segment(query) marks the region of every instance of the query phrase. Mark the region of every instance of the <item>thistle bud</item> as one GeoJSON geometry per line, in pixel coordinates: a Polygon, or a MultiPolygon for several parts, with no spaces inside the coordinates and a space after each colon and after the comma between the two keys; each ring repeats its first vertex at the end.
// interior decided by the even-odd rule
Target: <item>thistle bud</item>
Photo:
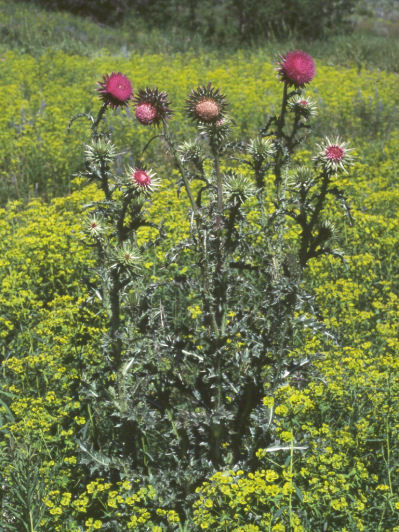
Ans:
{"type": "Polygon", "coordinates": [[[331,174],[340,171],[346,172],[346,166],[353,164],[353,158],[350,153],[353,149],[348,148],[346,142],[342,142],[338,137],[332,141],[326,137],[325,141],[322,144],[318,145],[319,149],[319,153],[314,158],[316,164],[322,166],[325,171],[331,174]]]}
{"type": "Polygon", "coordinates": [[[249,178],[240,174],[231,171],[225,175],[223,185],[223,190],[224,194],[228,200],[232,200],[235,202],[243,203],[247,199],[255,194],[255,188],[253,184],[249,178]]]}
{"type": "Polygon", "coordinates": [[[110,164],[111,162],[117,155],[116,148],[109,139],[103,139],[92,140],[91,144],[85,145],[85,156],[88,163],[98,167],[102,164],[110,164]]]}
{"type": "Polygon", "coordinates": [[[247,146],[247,151],[253,158],[257,162],[262,162],[267,159],[271,157],[275,154],[276,149],[274,144],[272,140],[268,138],[261,137],[257,137],[251,140],[250,141],[247,146]]]}

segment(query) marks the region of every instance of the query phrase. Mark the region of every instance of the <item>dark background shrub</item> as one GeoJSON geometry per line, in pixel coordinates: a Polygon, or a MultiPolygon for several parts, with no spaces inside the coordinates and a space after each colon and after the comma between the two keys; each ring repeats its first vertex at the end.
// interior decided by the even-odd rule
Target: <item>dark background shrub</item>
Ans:
{"type": "Polygon", "coordinates": [[[269,0],[265,1],[253,0],[205,0],[201,2],[193,0],[32,0],[45,8],[68,11],[72,13],[91,17],[98,21],[108,24],[120,22],[123,18],[140,19],[147,27],[166,26],[183,28],[195,32],[216,42],[223,42],[230,38],[238,39],[243,42],[251,42],[272,36],[281,37],[295,33],[307,38],[317,38],[331,31],[336,33],[346,28],[349,15],[353,12],[357,0],[269,0]]]}

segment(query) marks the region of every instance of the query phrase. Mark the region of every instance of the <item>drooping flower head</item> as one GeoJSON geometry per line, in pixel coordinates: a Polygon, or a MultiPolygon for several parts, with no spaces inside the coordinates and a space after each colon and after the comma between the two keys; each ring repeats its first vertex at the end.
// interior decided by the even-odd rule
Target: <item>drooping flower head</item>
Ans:
{"type": "Polygon", "coordinates": [[[196,121],[201,123],[210,123],[214,124],[220,121],[223,117],[226,106],[225,96],[221,94],[219,89],[212,88],[210,83],[206,86],[198,87],[195,91],[193,89],[186,100],[186,111],[191,118],[196,121]]]}
{"type": "Polygon", "coordinates": [[[111,105],[114,108],[127,105],[133,95],[132,85],[129,79],[121,73],[111,73],[111,75],[106,74],[103,78],[103,81],[99,82],[99,86],[98,90],[101,98],[105,104],[111,105]]]}
{"type": "Polygon", "coordinates": [[[305,120],[309,118],[313,117],[317,115],[317,106],[313,100],[301,94],[302,95],[295,95],[289,99],[288,103],[288,107],[291,111],[295,112],[305,120]]]}
{"type": "Polygon", "coordinates": [[[128,172],[128,184],[134,188],[138,193],[145,194],[152,193],[155,187],[159,186],[159,179],[155,178],[155,173],[150,170],[146,170],[141,168],[133,168],[129,167],[128,172]]]}
{"type": "Polygon", "coordinates": [[[151,89],[147,87],[144,89],[140,89],[134,99],[135,109],[135,116],[140,123],[144,125],[154,125],[156,126],[170,118],[172,111],[170,110],[167,93],[164,91],[160,91],[156,88],[151,89]]]}
{"type": "Polygon", "coordinates": [[[318,165],[319,164],[324,167],[325,170],[330,173],[334,173],[340,170],[346,171],[345,166],[351,165],[353,161],[353,157],[351,155],[352,149],[347,147],[347,143],[341,141],[338,136],[336,139],[332,141],[326,137],[325,142],[318,146],[319,148],[319,152],[314,159],[318,165]]]}
{"type": "Polygon", "coordinates": [[[312,57],[303,51],[298,50],[287,53],[280,58],[278,69],[277,69],[282,81],[286,82],[288,84],[298,88],[303,87],[312,80],[315,74],[315,65],[312,57]]]}

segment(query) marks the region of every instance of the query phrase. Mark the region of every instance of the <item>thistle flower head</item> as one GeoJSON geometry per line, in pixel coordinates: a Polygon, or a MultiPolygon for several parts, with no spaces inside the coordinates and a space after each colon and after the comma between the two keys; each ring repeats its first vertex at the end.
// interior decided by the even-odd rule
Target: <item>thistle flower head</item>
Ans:
{"type": "Polygon", "coordinates": [[[319,230],[319,238],[322,242],[327,243],[332,243],[332,242],[335,238],[336,234],[336,230],[334,224],[328,220],[324,220],[321,224],[319,230]]]}
{"type": "Polygon", "coordinates": [[[257,137],[250,140],[247,146],[247,151],[253,158],[256,162],[261,162],[273,156],[276,150],[275,146],[273,142],[270,138],[261,137],[257,137]]]}
{"type": "Polygon", "coordinates": [[[88,234],[93,237],[99,237],[104,232],[105,228],[104,228],[102,220],[94,216],[90,216],[86,221],[85,225],[85,229],[88,234]]]}
{"type": "Polygon", "coordinates": [[[288,108],[293,112],[297,113],[305,120],[313,117],[317,115],[317,107],[315,102],[311,99],[302,94],[300,95],[296,95],[289,99],[288,104],[288,108]]]}
{"type": "Polygon", "coordinates": [[[315,181],[313,175],[314,169],[304,166],[299,166],[296,170],[289,178],[287,182],[288,187],[295,190],[308,190],[314,185],[315,181]]]}
{"type": "Polygon", "coordinates": [[[198,122],[198,128],[199,132],[207,137],[211,137],[219,146],[223,143],[230,133],[231,131],[232,121],[230,117],[225,115],[216,121],[218,122],[198,122]]]}
{"type": "Polygon", "coordinates": [[[129,79],[121,73],[119,72],[110,75],[106,74],[101,82],[98,82],[99,86],[98,90],[101,98],[105,104],[107,104],[115,108],[121,106],[126,106],[131,99],[133,94],[132,84],[129,79]]]}
{"type": "Polygon", "coordinates": [[[132,187],[140,194],[150,194],[159,184],[159,179],[155,178],[155,173],[148,169],[147,170],[140,168],[134,168],[128,167],[128,185],[132,187]]]}
{"type": "Polygon", "coordinates": [[[172,113],[169,106],[170,105],[166,91],[160,91],[156,88],[150,88],[146,87],[145,89],[140,89],[134,99],[135,111],[135,116],[140,123],[144,125],[153,125],[158,126],[161,122],[165,123],[167,119],[169,119],[172,113]]]}
{"type": "Polygon", "coordinates": [[[313,180],[313,172],[312,168],[305,166],[301,166],[296,169],[295,176],[296,181],[302,183],[308,182],[312,180],[313,180]]]}
{"type": "Polygon", "coordinates": [[[136,268],[140,265],[141,257],[138,248],[133,245],[125,243],[120,248],[116,248],[114,252],[113,262],[112,263],[111,268],[116,268],[114,267],[121,266],[127,268],[136,268]]]}
{"type": "Polygon", "coordinates": [[[100,138],[94,140],[89,144],[85,146],[85,155],[87,162],[96,166],[99,166],[101,163],[110,164],[112,160],[117,156],[116,148],[109,139],[105,139],[100,138]]]}
{"type": "Polygon", "coordinates": [[[306,53],[300,50],[296,50],[281,56],[278,67],[278,72],[282,81],[286,82],[287,84],[298,88],[303,87],[312,80],[315,74],[315,65],[312,57],[306,53]]]}
{"type": "Polygon", "coordinates": [[[230,171],[224,176],[223,187],[223,191],[226,198],[234,201],[235,202],[242,203],[250,197],[254,195],[255,191],[255,187],[254,186],[249,178],[240,174],[230,171]]]}
{"type": "Polygon", "coordinates": [[[186,100],[186,112],[192,119],[200,123],[210,123],[215,124],[222,118],[226,107],[225,95],[221,94],[219,89],[213,88],[210,82],[208,85],[199,87],[191,92],[186,100]]]}
{"type": "Polygon", "coordinates": [[[337,136],[335,140],[331,140],[327,137],[322,144],[318,145],[319,149],[319,153],[314,158],[316,164],[320,165],[329,173],[335,173],[339,171],[346,171],[346,166],[350,166],[353,162],[353,158],[351,155],[352,149],[347,147],[347,143],[340,140],[337,136]]]}
{"type": "Polygon", "coordinates": [[[178,147],[177,151],[180,159],[183,163],[191,161],[195,164],[201,164],[204,160],[204,155],[198,142],[194,141],[186,141],[178,147]]]}

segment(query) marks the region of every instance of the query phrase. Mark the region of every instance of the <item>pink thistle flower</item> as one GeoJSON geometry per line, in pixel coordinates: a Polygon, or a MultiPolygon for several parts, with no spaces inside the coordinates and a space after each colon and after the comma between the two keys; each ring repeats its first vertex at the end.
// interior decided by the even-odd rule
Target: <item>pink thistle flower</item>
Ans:
{"type": "Polygon", "coordinates": [[[213,122],[216,120],[220,123],[219,115],[220,117],[220,110],[219,106],[216,101],[210,99],[206,99],[199,102],[195,107],[195,112],[197,117],[201,120],[205,122],[213,122]]]}
{"type": "Polygon", "coordinates": [[[339,162],[343,160],[345,153],[344,149],[341,147],[337,145],[330,145],[332,146],[327,146],[325,150],[325,157],[330,160],[337,161],[339,162]]]}
{"type": "Polygon", "coordinates": [[[347,147],[347,143],[343,142],[338,137],[332,141],[330,139],[326,138],[324,143],[318,146],[320,151],[319,152],[314,159],[316,163],[321,165],[327,173],[335,173],[340,170],[342,171],[346,171],[345,165],[346,166],[352,165],[353,159],[351,153],[353,149],[347,147]]]}
{"type": "Polygon", "coordinates": [[[157,117],[157,110],[153,104],[147,103],[140,103],[136,108],[135,115],[139,122],[145,125],[151,125],[157,117]]]}
{"type": "Polygon", "coordinates": [[[136,186],[141,187],[147,187],[151,185],[151,176],[146,171],[139,169],[137,169],[133,172],[132,177],[133,181],[135,182],[136,186]]]}
{"type": "Polygon", "coordinates": [[[134,99],[135,109],[135,116],[140,123],[144,125],[152,125],[157,126],[169,119],[172,113],[168,99],[168,95],[165,91],[161,91],[156,88],[151,88],[147,87],[144,89],[140,89],[134,99]]]}
{"type": "Polygon", "coordinates": [[[288,85],[292,85],[298,88],[303,87],[312,80],[315,74],[315,65],[312,57],[303,51],[298,50],[296,51],[290,52],[282,56],[278,68],[278,72],[282,81],[286,82],[288,85]]]}
{"type": "Polygon", "coordinates": [[[223,118],[226,105],[225,95],[221,94],[219,89],[213,88],[210,82],[208,85],[199,87],[191,92],[186,100],[186,110],[189,116],[194,120],[200,123],[211,124],[216,124],[223,118]]]}
{"type": "Polygon", "coordinates": [[[141,168],[133,168],[129,167],[128,172],[128,181],[134,188],[138,192],[143,194],[147,194],[153,191],[155,187],[159,186],[159,181],[151,170],[145,170],[141,168]]]}
{"type": "Polygon", "coordinates": [[[100,87],[98,89],[100,96],[104,103],[110,105],[114,108],[127,105],[133,94],[132,84],[128,78],[120,73],[113,73],[110,75],[106,74],[104,77],[102,82],[99,82],[100,87]]]}

